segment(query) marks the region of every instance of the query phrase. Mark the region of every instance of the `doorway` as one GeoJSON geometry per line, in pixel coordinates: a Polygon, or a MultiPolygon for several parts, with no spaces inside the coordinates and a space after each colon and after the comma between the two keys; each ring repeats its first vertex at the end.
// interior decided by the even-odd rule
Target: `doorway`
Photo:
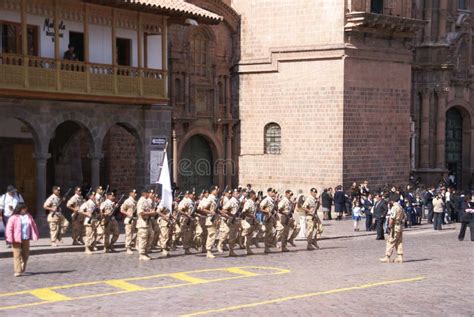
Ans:
{"type": "Polygon", "coordinates": [[[25,202],[31,207],[29,211],[34,211],[36,206],[36,165],[33,157],[34,149],[34,144],[14,144],[15,172],[15,186],[23,197],[25,202]]]}
{"type": "Polygon", "coordinates": [[[455,181],[458,187],[462,182],[462,165],[463,159],[462,155],[463,151],[463,118],[461,113],[457,109],[453,108],[446,112],[446,158],[446,167],[448,168],[449,172],[453,173],[455,177],[455,181]]]}
{"type": "Polygon", "coordinates": [[[117,64],[123,66],[131,66],[131,40],[129,39],[122,38],[118,38],[116,39],[117,59],[117,64]]]}
{"type": "Polygon", "coordinates": [[[80,32],[76,32],[70,31],[69,34],[69,44],[73,45],[75,49],[75,52],[77,56],[79,61],[84,61],[84,34],[80,32]]]}

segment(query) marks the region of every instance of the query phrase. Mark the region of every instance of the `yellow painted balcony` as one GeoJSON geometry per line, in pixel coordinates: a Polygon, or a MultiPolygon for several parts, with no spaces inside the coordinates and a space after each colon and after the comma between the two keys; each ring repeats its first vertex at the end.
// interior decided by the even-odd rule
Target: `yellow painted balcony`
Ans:
{"type": "Polygon", "coordinates": [[[84,62],[60,60],[38,57],[9,54],[0,54],[0,96],[67,100],[90,101],[121,103],[152,104],[163,103],[167,101],[166,86],[167,72],[162,70],[88,63],[84,62]]]}

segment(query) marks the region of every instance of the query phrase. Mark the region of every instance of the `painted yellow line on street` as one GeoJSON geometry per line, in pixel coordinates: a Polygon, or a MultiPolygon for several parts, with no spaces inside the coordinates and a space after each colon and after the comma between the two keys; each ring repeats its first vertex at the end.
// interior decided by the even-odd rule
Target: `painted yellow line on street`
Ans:
{"type": "Polygon", "coordinates": [[[269,300],[240,305],[232,306],[221,308],[195,312],[183,315],[181,316],[184,317],[213,314],[255,307],[265,305],[274,304],[282,302],[301,299],[323,295],[327,295],[358,290],[382,286],[396,284],[415,282],[420,281],[425,279],[425,277],[418,277],[395,280],[393,280],[371,283],[350,287],[317,292],[297,295],[285,297],[269,300]]]}
{"type": "Polygon", "coordinates": [[[143,287],[133,284],[126,282],[128,281],[120,280],[109,280],[111,281],[106,281],[105,283],[114,287],[125,290],[126,291],[139,291],[144,289],[143,287]]]}
{"type": "Polygon", "coordinates": [[[30,294],[44,301],[51,302],[55,302],[69,300],[70,298],[61,294],[58,293],[50,289],[46,288],[41,288],[43,289],[37,289],[30,292],[30,294]]]}
{"type": "Polygon", "coordinates": [[[237,267],[197,270],[193,271],[162,274],[140,277],[99,281],[71,284],[37,289],[6,293],[0,293],[0,300],[1,304],[10,297],[14,297],[22,295],[32,295],[42,301],[15,305],[0,306],[0,311],[5,310],[11,310],[21,308],[67,301],[71,301],[101,297],[144,291],[149,291],[182,287],[187,286],[246,278],[253,276],[261,276],[287,274],[290,270],[273,267],[259,266],[245,266],[241,267],[237,267]],[[96,285],[108,285],[117,288],[117,291],[112,291],[101,293],[94,293],[86,295],[75,296],[64,296],[54,290],[73,289],[79,287],[95,286],[96,285]],[[144,287],[129,282],[131,281],[148,280],[160,278],[171,278],[170,284],[157,286],[144,287]],[[206,279],[190,276],[199,273],[207,273],[210,272],[226,272],[236,274],[236,276],[232,276],[217,278],[210,278],[206,279]],[[264,272],[256,273],[251,272],[252,268],[264,272]],[[172,280],[176,280],[185,283],[176,283],[172,280]]]}
{"type": "Polygon", "coordinates": [[[190,276],[188,274],[184,273],[175,273],[168,275],[171,277],[182,281],[194,284],[199,284],[206,283],[209,281],[207,280],[190,276]]]}

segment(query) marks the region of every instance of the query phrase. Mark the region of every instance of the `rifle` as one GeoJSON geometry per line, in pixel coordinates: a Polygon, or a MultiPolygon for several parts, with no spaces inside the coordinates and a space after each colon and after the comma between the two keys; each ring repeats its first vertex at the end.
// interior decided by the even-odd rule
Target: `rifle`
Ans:
{"type": "Polygon", "coordinates": [[[236,214],[232,216],[230,223],[233,224],[234,224],[234,223],[236,219],[241,217],[243,207],[242,205],[242,201],[239,200],[239,204],[238,207],[237,212],[236,214]]]}
{"type": "Polygon", "coordinates": [[[296,202],[292,202],[290,199],[290,203],[289,214],[285,216],[287,216],[286,226],[287,225],[289,225],[290,219],[294,218],[293,217],[293,215],[295,211],[296,206],[296,202]]]}
{"type": "MultiPolygon", "coordinates": [[[[101,220],[100,205],[101,202],[100,201],[102,200],[109,188],[109,185],[107,185],[106,190],[101,194],[99,199],[96,203],[96,205],[93,211],[93,215],[95,212],[98,216],[98,220],[100,221],[101,220]]],[[[91,224],[92,218],[91,216],[86,223],[91,224]]]]}
{"type": "Polygon", "coordinates": [[[61,212],[62,210],[61,206],[63,205],[66,200],[66,199],[70,192],[71,192],[72,188],[70,187],[63,196],[61,200],[61,203],[57,207],[55,211],[53,211],[52,216],[53,217],[55,216],[57,212],[61,212]]]}
{"type": "Polygon", "coordinates": [[[111,214],[108,217],[107,215],[108,219],[110,219],[115,216],[116,211],[119,209],[120,205],[124,202],[122,201],[125,195],[123,194],[122,194],[119,199],[117,203],[113,204],[115,205],[113,209],[111,214]]]}
{"type": "Polygon", "coordinates": [[[221,215],[222,203],[222,202],[224,195],[228,188],[228,185],[225,186],[224,190],[219,197],[218,199],[217,197],[217,206],[214,214],[211,219],[211,222],[214,223],[217,218],[217,216],[221,215]]]}

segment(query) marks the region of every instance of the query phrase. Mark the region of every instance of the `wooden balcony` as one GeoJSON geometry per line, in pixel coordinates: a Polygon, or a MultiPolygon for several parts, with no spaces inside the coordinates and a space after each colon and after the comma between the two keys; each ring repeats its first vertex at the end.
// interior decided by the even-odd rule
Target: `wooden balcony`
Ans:
{"type": "Polygon", "coordinates": [[[168,73],[164,70],[119,66],[60,60],[11,54],[0,54],[0,95],[9,97],[88,101],[120,103],[129,104],[167,104],[166,82],[168,73]]]}

